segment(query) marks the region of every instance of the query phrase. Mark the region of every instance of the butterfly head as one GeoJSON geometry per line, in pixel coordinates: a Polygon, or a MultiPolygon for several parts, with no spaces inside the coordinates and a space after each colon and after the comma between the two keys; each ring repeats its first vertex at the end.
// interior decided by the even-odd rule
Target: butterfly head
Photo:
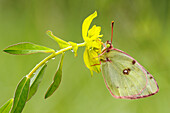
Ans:
{"type": "Polygon", "coordinates": [[[108,40],[106,43],[106,49],[112,49],[113,47],[112,42],[108,40]]]}
{"type": "Polygon", "coordinates": [[[112,48],[113,50],[113,46],[111,42],[112,41],[107,40],[109,41],[104,42],[106,43],[102,45],[105,47],[102,49],[102,53],[105,52],[109,52],[112,48]]]}

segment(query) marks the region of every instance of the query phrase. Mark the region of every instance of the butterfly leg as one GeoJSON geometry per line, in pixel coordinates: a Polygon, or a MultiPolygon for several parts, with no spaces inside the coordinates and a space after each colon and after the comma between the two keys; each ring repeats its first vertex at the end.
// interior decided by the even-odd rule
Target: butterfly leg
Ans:
{"type": "Polygon", "coordinates": [[[90,66],[102,65],[101,64],[101,60],[99,64],[94,64],[90,66]]]}

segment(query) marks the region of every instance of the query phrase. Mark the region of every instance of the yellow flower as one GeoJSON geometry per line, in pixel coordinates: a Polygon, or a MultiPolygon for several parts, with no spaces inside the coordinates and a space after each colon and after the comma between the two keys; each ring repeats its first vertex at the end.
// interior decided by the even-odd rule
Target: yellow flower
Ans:
{"type": "Polygon", "coordinates": [[[104,35],[100,35],[101,27],[99,26],[94,25],[90,30],[88,30],[93,19],[97,16],[97,12],[95,11],[94,13],[87,17],[84,21],[82,25],[82,35],[85,42],[86,42],[86,46],[83,58],[84,58],[85,65],[88,67],[91,72],[91,75],[93,75],[93,71],[97,72],[98,74],[100,71],[100,64],[98,56],[99,53],[101,53],[101,39],[98,37],[102,37],[104,35]]]}

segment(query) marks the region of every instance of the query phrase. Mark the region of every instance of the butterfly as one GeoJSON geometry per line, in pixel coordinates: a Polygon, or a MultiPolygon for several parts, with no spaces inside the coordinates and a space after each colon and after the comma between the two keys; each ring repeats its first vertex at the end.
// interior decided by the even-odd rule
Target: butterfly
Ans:
{"type": "Polygon", "coordinates": [[[106,86],[113,97],[123,99],[136,99],[143,98],[151,96],[155,94],[160,90],[156,81],[153,77],[143,66],[139,64],[136,60],[126,53],[120,50],[113,47],[112,43],[113,33],[113,29],[114,21],[112,21],[112,28],[111,41],[107,41],[105,46],[99,58],[101,63],[101,68],[104,79],[106,86]]]}

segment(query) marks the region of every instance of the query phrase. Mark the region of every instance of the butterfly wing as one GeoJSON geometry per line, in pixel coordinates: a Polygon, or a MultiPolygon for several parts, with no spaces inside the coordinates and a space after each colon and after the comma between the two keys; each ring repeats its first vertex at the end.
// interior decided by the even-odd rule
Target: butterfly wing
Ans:
{"type": "Polygon", "coordinates": [[[124,52],[120,50],[116,49],[113,49],[108,52],[104,53],[100,58],[101,62],[101,67],[104,79],[107,87],[112,95],[116,98],[120,98],[133,99],[142,98],[153,95],[153,94],[157,93],[159,89],[157,84],[155,80],[152,75],[148,72],[134,59],[130,56],[124,52]]]}

